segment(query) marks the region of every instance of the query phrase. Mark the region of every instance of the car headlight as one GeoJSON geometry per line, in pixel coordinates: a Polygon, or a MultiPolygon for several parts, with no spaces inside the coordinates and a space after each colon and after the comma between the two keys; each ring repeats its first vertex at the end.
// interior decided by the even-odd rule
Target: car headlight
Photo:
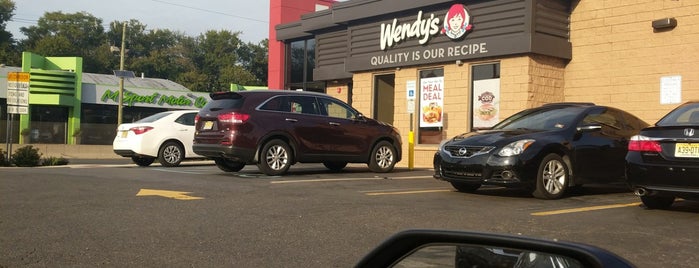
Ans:
{"type": "Polygon", "coordinates": [[[509,144],[502,148],[498,153],[499,156],[511,156],[518,155],[525,151],[529,146],[535,142],[535,140],[531,139],[524,139],[522,140],[516,141],[509,144]]]}

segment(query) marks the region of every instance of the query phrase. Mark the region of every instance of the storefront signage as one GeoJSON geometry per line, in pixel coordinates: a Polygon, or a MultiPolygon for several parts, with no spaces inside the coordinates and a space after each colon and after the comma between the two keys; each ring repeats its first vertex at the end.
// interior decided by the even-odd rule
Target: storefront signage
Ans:
{"type": "Polygon", "coordinates": [[[500,78],[491,79],[477,80],[473,82],[473,93],[472,104],[473,110],[472,114],[473,116],[472,120],[474,128],[490,128],[499,122],[500,98],[500,78]]]}
{"type": "Polygon", "coordinates": [[[420,80],[420,122],[419,127],[443,127],[443,115],[442,108],[444,104],[444,77],[433,77],[431,78],[424,78],[420,80]]]}
{"type": "Polygon", "coordinates": [[[432,14],[427,18],[423,18],[423,10],[419,11],[415,21],[399,24],[398,19],[394,18],[392,23],[387,23],[381,24],[380,39],[380,47],[382,51],[392,47],[396,44],[412,38],[417,38],[420,45],[423,45],[429,42],[430,38],[441,33],[453,40],[457,40],[464,37],[466,33],[470,32],[474,28],[470,21],[470,14],[466,8],[461,4],[453,4],[447,13],[442,24],[439,18],[432,14]],[[440,30],[440,23],[442,27],[440,30]]]}
{"type": "MultiPolygon", "coordinates": [[[[157,92],[149,95],[140,95],[124,89],[123,103],[127,106],[135,106],[138,104],[146,104],[162,106],[168,106],[180,108],[191,107],[201,108],[208,102],[207,98],[191,94],[175,96],[176,95],[163,95],[157,92]]],[[[111,100],[118,103],[119,91],[106,90],[101,98],[102,103],[111,100]]]]}

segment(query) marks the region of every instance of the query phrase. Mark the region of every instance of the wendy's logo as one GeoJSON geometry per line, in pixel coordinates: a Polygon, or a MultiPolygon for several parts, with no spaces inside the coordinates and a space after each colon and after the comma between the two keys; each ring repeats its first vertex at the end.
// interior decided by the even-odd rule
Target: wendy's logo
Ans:
{"type": "Polygon", "coordinates": [[[469,32],[473,29],[473,25],[471,23],[471,17],[467,9],[461,4],[454,4],[450,8],[445,17],[443,25],[442,32],[446,35],[452,40],[459,39],[465,36],[465,34],[469,32]]]}

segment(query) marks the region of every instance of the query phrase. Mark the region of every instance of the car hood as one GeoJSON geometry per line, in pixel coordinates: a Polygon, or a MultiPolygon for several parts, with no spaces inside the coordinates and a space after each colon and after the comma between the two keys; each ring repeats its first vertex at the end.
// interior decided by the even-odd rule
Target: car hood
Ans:
{"type": "Polygon", "coordinates": [[[464,133],[453,138],[448,141],[448,144],[453,145],[468,145],[472,146],[476,145],[491,145],[491,146],[510,142],[522,139],[531,138],[535,136],[535,134],[543,132],[543,130],[523,129],[515,129],[511,130],[484,130],[464,133]]]}

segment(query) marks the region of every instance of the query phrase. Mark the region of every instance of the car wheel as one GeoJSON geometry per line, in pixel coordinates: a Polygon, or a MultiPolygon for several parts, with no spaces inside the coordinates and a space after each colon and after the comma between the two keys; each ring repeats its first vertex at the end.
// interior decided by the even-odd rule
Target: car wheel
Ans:
{"type": "Polygon", "coordinates": [[[670,207],[674,203],[675,197],[673,196],[655,195],[651,195],[653,196],[640,196],[641,200],[645,206],[649,209],[666,209],[670,207]]]}
{"type": "Polygon", "coordinates": [[[258,168],[265,174],[271,176],[276,176],[281,175],[287,172],[291,165],[291,150],[288,144],[281,140],[271,140],[263,146],[259,163],[258,164],[258,168]]]}
{"type": "Polygon", "coordinates": [[[233,161],[227,159],[221,158],[215,158],[214,161],[217,167],[223,171],[228,172],[237,172],[241,170],[242,170],[245,165],[245,163],[233,161]]]}
{"type": "Polygon", "coordinates": [[[534,197],[542,199],[559,199],[565,194],[570,178],[568,165],[563,161],[562,157],[556,154],[549,154],[544,158],[540,164],[536,180],[536,187],[533,193],[534,197]]]}
{"type": "Polygon", "coordinates": [[[396,150],[390,142],[384,141],[380,141],[373,149],[369,161],[368,165],[370,170],[374,172],[380,173],[384,173],[392,171],[396,163],[396,150]]]}
{"type": "Polygon", "coordinates": [[[161,165],[167,167],[173,167],[178,166],[181,162],[184,156],[184,151],[182,146],[178,143],[173,141],[169,141],[162,145],[159,151],[158,156],[158,160],[161,165]]]}
{"type": "Polygon", "coordinates": [[[348,163],[346,162],[323,162],[323,165],[330,170],[336,172],[340,171],[347,166],[348,163]]]}
{"type": "Polygon", "coordinates": [[[132,156],[131,158],[133,162],[139,166],[146,167],[150,165],[154,162],[155,158],[151,157],[132,156]]]}
{"type": "Polygon", "coordinates": [[[481,185],[479,184],[468,183],[456,182],[451,182],[451,184],[457,191],[462,192],[472,192],[478,189],[481,185]]]}

